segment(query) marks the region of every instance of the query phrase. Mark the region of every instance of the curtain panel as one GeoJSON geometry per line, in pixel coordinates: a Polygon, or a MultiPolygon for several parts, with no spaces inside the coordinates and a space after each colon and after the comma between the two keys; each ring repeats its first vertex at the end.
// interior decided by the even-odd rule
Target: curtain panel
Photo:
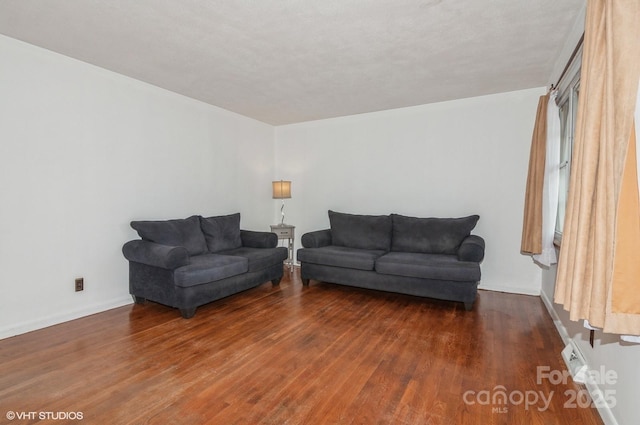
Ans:
{"type": "Polygon", "coordinates": [[[580,94],[566,216],[554,299],[570,312],[571,320],[586,319],[594,326],[603,328],[604,332],[640,335],[640,275],[637,266],[640,254],[637,244],[640,235],[637,172],[633,123],[640,67],[640,2],[636,0],[588,0],[581,75],[580,94]]]}
{"type": "Polygon", "coordinates": [[[549,99],[549,93],[539,98],[530,151],[528,175],[526,186],[522,237],[521,242],[521,253],[528,255],[540,254],[542,250],[543,189],[544,183],[546,147],[547,119],[547,111],[549,99]]]}

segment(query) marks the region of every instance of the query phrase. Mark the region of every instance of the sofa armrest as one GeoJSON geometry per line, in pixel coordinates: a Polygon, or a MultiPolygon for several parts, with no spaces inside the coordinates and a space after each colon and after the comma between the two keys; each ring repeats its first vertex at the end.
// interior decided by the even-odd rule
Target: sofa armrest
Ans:
{"type": "Polygon", "coordinates": [[[308,248],[315,248],[332,245],[332,234],[330,229],[325,229],[323,230],[315,231],[306,233],[302,236],[301,241],[303,247],[308,248]]]}
{"type": "Polygon", "coordinates": [[[255,231],[241,230],[241,234],[242,246],[246,247],[257,248],[275,248],[278,244],[278,238],[275,233],[259,231],[255,231]]]}
{"type": "Polygon", "coordinates": [[[460,261],[478,262],[478,263],[482,261],[484,257],[485,243],[484,239],[479,236],[475,235],[470,235],[464,239],[457,251],[457,256],[460,261]]]}
{"type": "Polygon", "coordinates": [[[148,265],[170,270],[186,265],[190,264],[190,260],[188,252],[186,248],[181,246],[173,246],[163,245],[144,240],[133,240],[128,242],[123,246],[122,251],[127,260],[148,265]]]}

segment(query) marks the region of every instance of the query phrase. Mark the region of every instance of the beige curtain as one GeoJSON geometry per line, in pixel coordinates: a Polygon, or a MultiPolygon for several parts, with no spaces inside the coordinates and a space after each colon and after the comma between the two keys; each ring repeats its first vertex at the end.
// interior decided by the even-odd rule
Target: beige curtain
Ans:
{"type": "Polygon", "coordinates": [[[640,236],[637,181],[630,181],[636,176],[635,141],[633,122],[640,67],[640,0],[588,0],[579,102],[566,217],[558,267],[558,274],[554,300],[564,305],[573,320],[588,319],[591,325],[603,328],[605,332],[640,335],[640,276],[634,270],[635,263],[640,262],[640,252],[629,240],[640,236]]]}
{"type": "Polygon", "coordinates": [[[637,162],[635,131],[635,126],[632,126],[632,132],[624,168],[617,219],[617,227],[613,275],[612,296],[612,306],[611,310],[615,313],[640,313],[640,286],[638,282],[640,278],[640,216],[640,204],[638,190],[637,162]]]}
{"type": "Polygon", "coordinates": [[[528,176],[526,186],[522,237],[521,242],[521,253],[529,255],[540,254],[542,250],[543,200],[543,192],[545,168],[547,121],[547,110],[549,94],[540,97],[537,110],[530,151],[528,176]]]}

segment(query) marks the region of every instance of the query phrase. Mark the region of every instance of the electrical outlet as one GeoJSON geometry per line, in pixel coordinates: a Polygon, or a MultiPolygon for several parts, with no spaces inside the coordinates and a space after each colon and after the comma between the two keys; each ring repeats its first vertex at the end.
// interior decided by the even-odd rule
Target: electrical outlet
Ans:
{"type": "Polygon", "coordinates": [[[76,292],[83,291],[84,287],[84,279],[81,277],[75,279],[75,290],[76,292]]]}

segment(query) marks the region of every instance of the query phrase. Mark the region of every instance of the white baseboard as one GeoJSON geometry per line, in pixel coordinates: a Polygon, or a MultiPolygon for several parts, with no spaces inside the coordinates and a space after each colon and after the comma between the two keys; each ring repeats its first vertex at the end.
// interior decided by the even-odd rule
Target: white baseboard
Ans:
{"type": "Polygon", "coordinates": [[[478,289],[483,290],[487,290],[497,292],[501,292],[517,294],[539,296],[541,292],[539,289],[533,290],[535,289],[521,287],[505,286],[493,284],[481,283],[478,287],[478,289]]]}
{"type": "MultiPolygon", "coordinates": [[[[560,319],[554,307],[552,302],[542,290],[540,295],[553,321],[555,326],[565,345],[571,345],[576,352],[584,359],[588,370],[594,370],[594,368],[589,364],[587,359],[583,354],[578,346],[569,335],[567,330],[560,319]]],[[[605,425],[619,425],[610,407],[606,405],[596,407],[605,425]]],[[[587,380],[585,386],[592,400],[603,400],[602,394],[603,394],[602,390],[598,384],[591,381],[592,380],[587,380]]]]}
{"type": "Polygon", "coordinates": [[[565,345],[571,343],[571,339],[566,329],[553,306],[553,304],[544,291],[541,291],[540,296],[547,309],[562,340],[565,345]]]}
{"type": "Polygon", "coordinates": [[[36,319],[20,323],[14,324],[0,328],[0,340],[6,338],[40,329],[73,320],[119,307],[134,303],[130,295],[125,296],[113,299],[107,302],[85,306],[79,309],[36,319]]]}

